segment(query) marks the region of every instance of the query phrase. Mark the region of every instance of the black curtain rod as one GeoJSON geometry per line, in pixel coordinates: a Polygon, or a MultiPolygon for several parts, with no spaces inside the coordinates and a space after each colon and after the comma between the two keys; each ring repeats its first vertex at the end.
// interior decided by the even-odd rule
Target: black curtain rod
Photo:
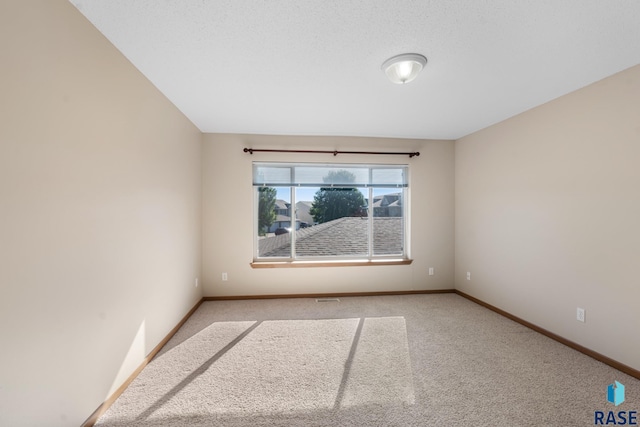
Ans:
{"type": "Polygon", "coordinates": [[[339,154],[364,154],[387,155],[407,155],[412,158],[421,154],[418,152],[380,152],[358,151],[340,151],[336,150],[332,151],[326,150],[292,150],[270,149],[261,149],[243,148],[245,153],[253,154],[255,152],[266,152],[289,153],[310,153],[317,154],[315,153],[332,154],[336,156],[339,154]]]}

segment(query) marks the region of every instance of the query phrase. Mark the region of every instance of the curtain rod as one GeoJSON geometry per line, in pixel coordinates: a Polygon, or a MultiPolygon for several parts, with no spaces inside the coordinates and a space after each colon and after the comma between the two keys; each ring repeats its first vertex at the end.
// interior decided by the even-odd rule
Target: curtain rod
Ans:
{"type": "Polygon", "coordinates": [[[317,154],[315,153],[332,154],[336,156],[339,154],[363,154],[386,155],[407,155],[412,158],[421,154],[418,152],[380,152],[358,151],[340,151],[336,150],[332,151],[326,150],[292,150],[270,149],[263,149],[243,148],[245,153],[253,154],[255,152],[266,152],[289,153],[310,153],[317,154]]]}

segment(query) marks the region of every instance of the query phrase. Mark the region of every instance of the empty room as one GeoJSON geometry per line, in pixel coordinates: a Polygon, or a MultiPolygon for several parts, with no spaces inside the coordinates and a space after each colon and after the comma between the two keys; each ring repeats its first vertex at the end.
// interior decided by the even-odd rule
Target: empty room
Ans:
{"type": "Polygon", "coordinates": [[[0,426],[548,426],[638,425],[640,398],[640,2],[633,0],[504,1],[380,1],[0,0],[0,426]]]}

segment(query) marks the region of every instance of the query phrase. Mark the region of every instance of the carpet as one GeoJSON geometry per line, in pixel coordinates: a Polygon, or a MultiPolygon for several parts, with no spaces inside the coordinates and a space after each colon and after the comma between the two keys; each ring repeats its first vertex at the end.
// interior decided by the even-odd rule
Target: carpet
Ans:
{"type": "Polygon", "coordinates": [[[581,426],[594,424],[594,410],[640,410],[640,381],[603,364],[454,294],[339,298],[339,302],[317,302],[313,299],[295,299],[204,302],[200,307],[95,425],[103,427],[140,426],[323,426],[581,426]],[[617,408],[606,401],[607,386],[617,380],[626,385],[626,402],[617,408]]]}

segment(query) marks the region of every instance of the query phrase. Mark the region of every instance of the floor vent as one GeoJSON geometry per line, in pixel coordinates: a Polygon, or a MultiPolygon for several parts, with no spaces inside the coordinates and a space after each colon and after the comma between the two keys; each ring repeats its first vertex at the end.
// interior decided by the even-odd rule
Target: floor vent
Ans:
{"type": "Polygon", "coordinates": [[[339,302],[341,301],[337,298],[318,298],[317,297],[316,302],[339,302]]]}

